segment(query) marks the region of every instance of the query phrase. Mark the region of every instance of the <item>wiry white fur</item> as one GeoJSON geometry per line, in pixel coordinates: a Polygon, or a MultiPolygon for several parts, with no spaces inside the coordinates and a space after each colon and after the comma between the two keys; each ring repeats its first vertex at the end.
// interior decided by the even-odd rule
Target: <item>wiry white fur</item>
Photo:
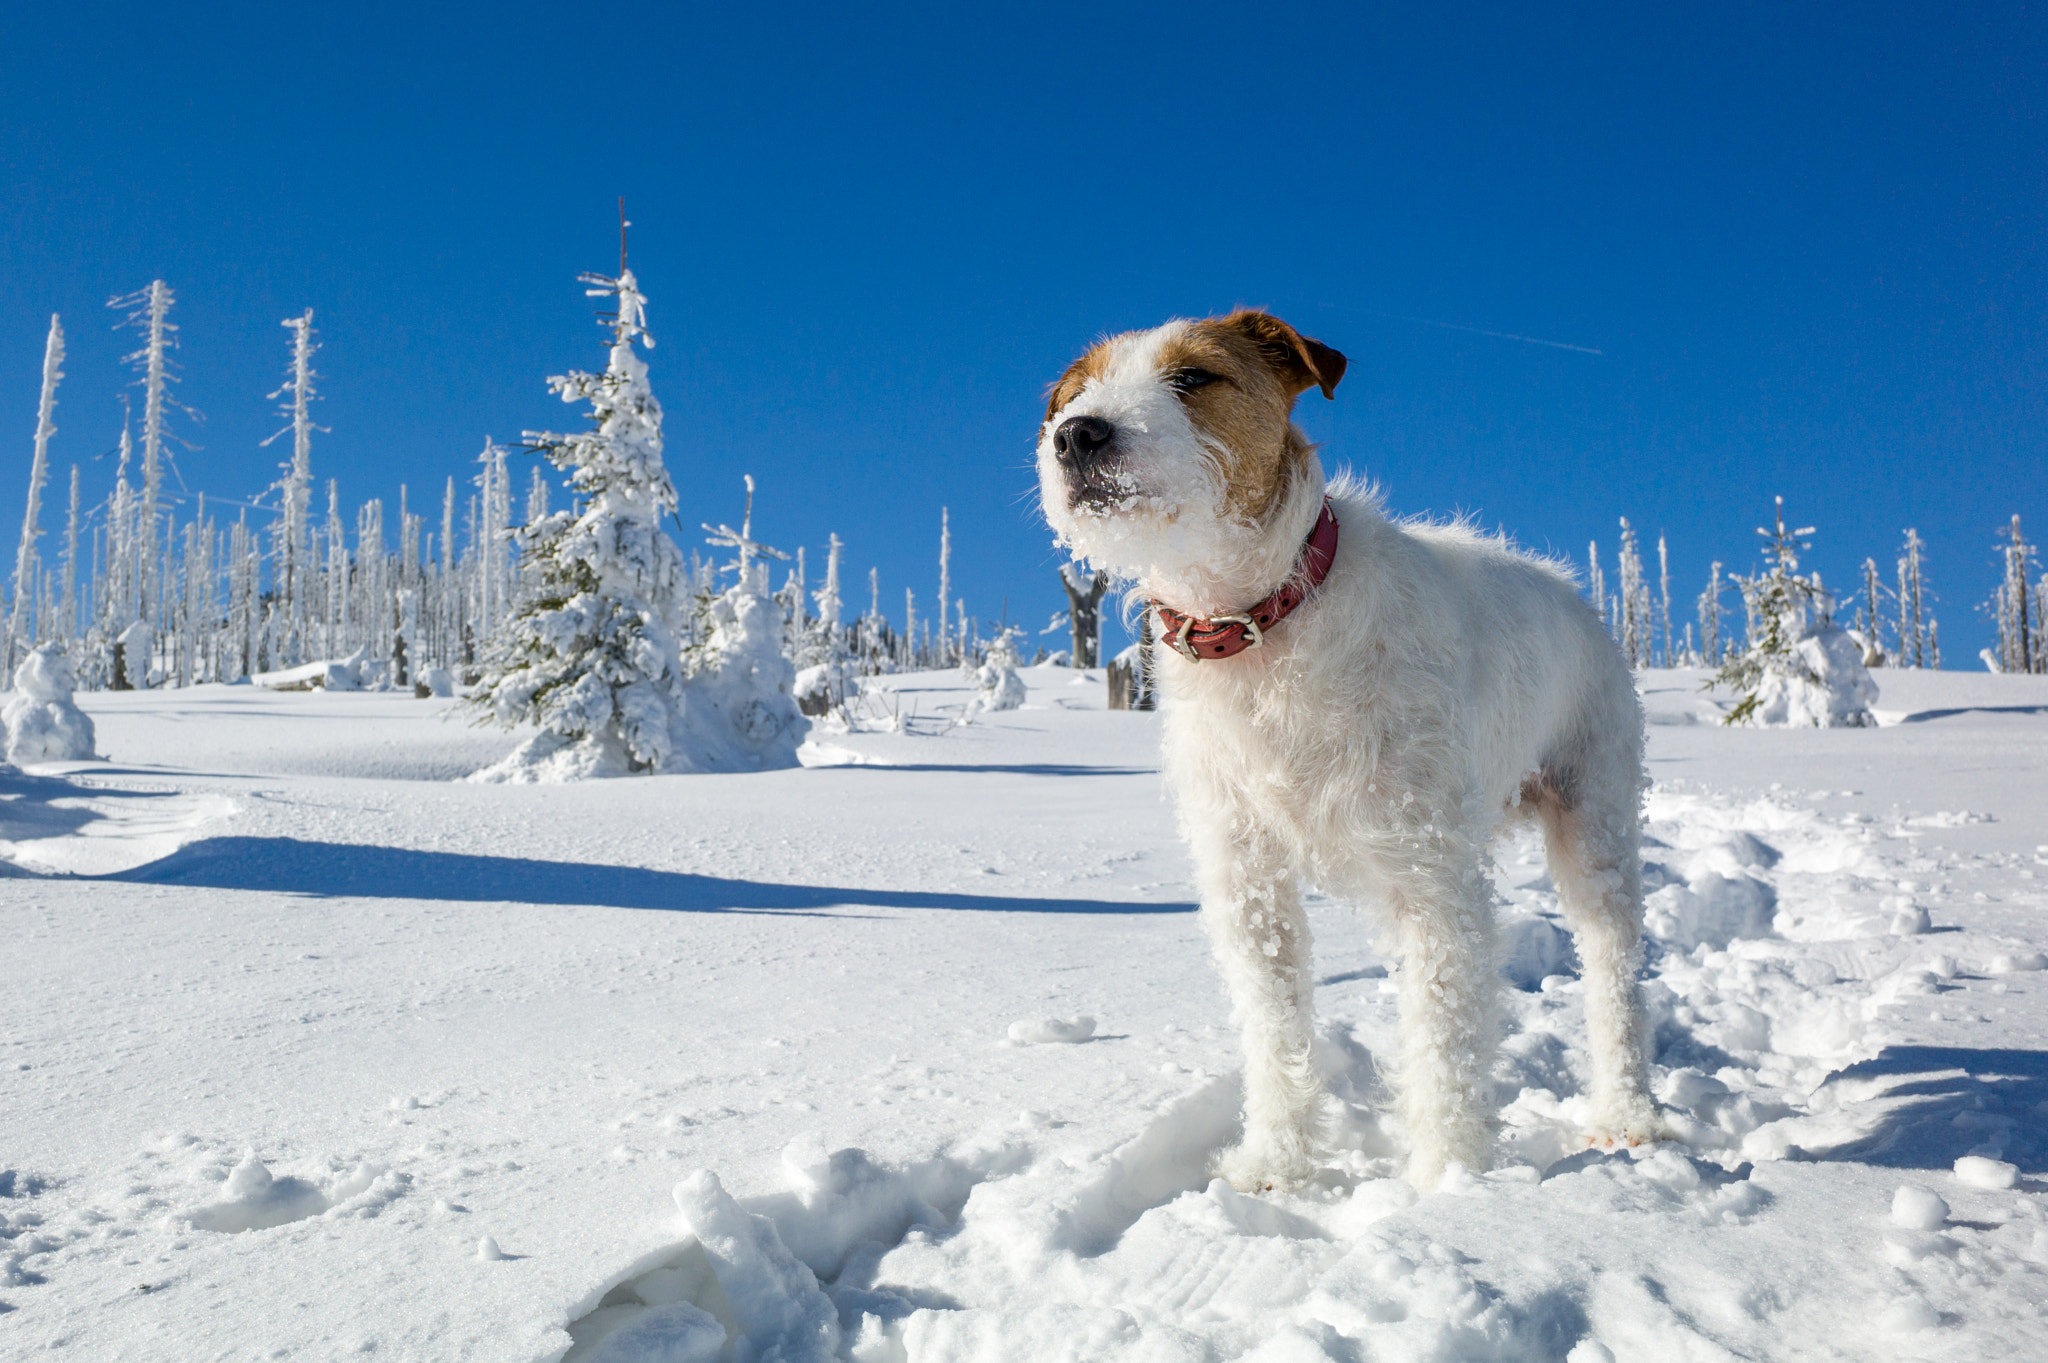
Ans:
{"type": "Polygon", "coordinates": [[[1579,947],[1594,1065],[1593,1140],[1654,1139],[1660,1123],[1646,1089],[1648,1044],[1636,982],[1642,914],[1638,853],[1643,719],[1631,677],[1618,651],[1563,572],[1463,527],[1391,522],[1368,487],[1347,479],[1327,488],[1320,464],[1309,458],[1260,525],[1226,519],[1214,459],[1195,436],[1172,391],[1145,367],[1157,332],[1119,339],[1107,380],[1092,384],[1048,422],[1038,451],[1046,515],[1071,549],[1130,578],[1147,598],[1199,613],[1244,610],[1284,580],[1328,490],[1341,526],[1337,557],[1324,584],[1260,646],[1228,659],[1191,662],[1160,644],[1154,658],[1163,689],[1164,767],[1197,868],[1203,917],[1232,999],[1246,1057],[1244,1142],[1224,1157],[1221,1171],[1241,1188],[1295,1185],[1313,1173],[1326,1105],[1313,1065],[1310,935],[1298,888],[1305,877],[1328,893],[1379,909],[1396,954],[1404,1049],[1394,1073],[1413,1182],[1431,1188],[1452,1160],[1478,1170],[1489,1164],[1495,994],[1492,893],[1482,862],[1504,818],[1532,812],[1542,819],[1554,881],[1579,947]],[[1049,432],[1071,415],[1099,415],[1131,435],[1128,499],[1104,512],[1071,509],[1049,432]]]}

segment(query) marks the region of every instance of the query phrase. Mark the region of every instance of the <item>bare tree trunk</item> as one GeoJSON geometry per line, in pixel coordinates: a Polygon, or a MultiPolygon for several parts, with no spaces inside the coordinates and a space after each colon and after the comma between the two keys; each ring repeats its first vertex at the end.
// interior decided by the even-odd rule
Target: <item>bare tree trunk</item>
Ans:
{"type": "Polygon", "coordinates": [[[1100,571],[1088,572],[1075,563],[1061,569],[1061,581],[1069,600],[1072,637],[1072,665],[1077,668],[1090,668],[1099,665],[1097,646],[1100,634],[1100,603],[1109,585],[1107,574],[1100,571]]]}

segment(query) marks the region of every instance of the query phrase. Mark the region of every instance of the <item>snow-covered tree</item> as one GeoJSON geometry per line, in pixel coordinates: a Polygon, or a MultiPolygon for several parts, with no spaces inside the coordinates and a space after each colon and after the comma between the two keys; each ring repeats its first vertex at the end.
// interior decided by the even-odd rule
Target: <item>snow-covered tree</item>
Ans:
{"type": "Polygon", "coordinates": [[[6,632],[5,657],[0,660],[0,682],[11,678],[17,646],[32,646],[34,639],[33,607],[39,564],[36,542],[41,533],[39,521],[41,495],[48,475],[48,445],[55,432],[54,411],[64,355],[64,340],[59,316],[52,314],[46,341],[29,486],[13,584],[13,603],[6,632]]]}
{"type": "Polygon", "coordinates": [[[1723,723],[1781,727],[1863,727],[1872,723],[1869,706],[1877,691],[1862,662],[1860,647],[1831,618],[1832,602],[1816,575],[1800,575],[1798,556],[1806,547],[1813,528],[1787,529],[1781,497],[1777,499],[1774,526],[1757,530],[1764,541],[1765,571],[1736,579],[1752,623],[1744,648],[1724,662],[1714,681],[1736,692],[1736,701],[1723,723]]]}
{"type": "Polygon", "coordinates": [[[843,656],[841,576],[844,544],[835,532],[829,536],[826,576],[822,585],[813,598],[817,611],[815,636],[821,649],[836,656],[843,656]]]}
{"type": "Polygon", "coordinates": [[[61,575],[61,596],[58,612],[56,638],[70,640],[78,630],[78,596],[79,576],[78,569],[81,523],[81,496],[80,469],[75,463],[70,470],[69,501],[61,575]]]}
{"type": "Polygon", "coordinates": [[[847,647],[846,632],[842,624],[841,569],[844,545],[836,533],[830,536],[825,580],[813,598],[818,613],[795,651],[796,675],[793,689],[803,713],[813,715],[824,714],[843,703],[849,693],[857,689],[857,662],[847,647]]]}
{"type": "Polygon", "coordinates": [[[940,636],[940,655],[932,660],[935,666],[944,666],[948,660],[945,654],[947,647],[946,631],[944,627],[948,603],[951,599],[950,580],[950,564],[951,544],[948,507],[942,506],[942,519],[939,556],[939,581],[937,598],[941,625],[940,636]]]}
{"type": "Polygon", "coordinates": [[[1587,588],[1590,602],[1595,613],[1604,623],[1607,618],[1607,599],[1604,577],[1600,564],[1596,541],[1589,541],[1588,579],[1587,588]]]}
{"type": "Polygon", "coordinates": [[[128,310],[121,325],[141,332],[145,344],[123,360],[141,371],[137,383],[144,388],[142,486],[139,504],[133,510],[128,543],[139,573],[134,607],[138,617],[154,622],[158,617],[162,575],[158,534],[162,503],[162,465],[167,456],[166,441],[173,439],[167,427],[168,410],[175,409],[196,420],[197,414],[170,396],[169,386],[178,380],[169,352],[176,347],[177,326],[167,320],[175,300],[172,291],[159,279],[142,290],[110,300],[108,307],[128,310]]]}
{"type": "Polygon", "coordinates": [[[313,577],[309,516],[312,481],[310,458],[311,434],[320,429],[311,421],[310,406],[317,398],[311,361],[317,345],[312,324],[313,310],[308,308],[301,316],[282,320],[281,325],[292,332],[292,356],[286,383],[268,396],[281,404],[280,412],[289,423],[261,443],[265,448],[288,432],[292,435],[292,457],[275,489],[280,493],[278,519],[273,530],[272,589],[279,626],[274,665],[292,665],[306,660],[305,631],[313,577]]]}
{"type": "Polygon", "coordinates": [[[793,694],[794,670],[784,646],[783,615],[769,588],[767,560],[789,557],[753,539],[751,515],[755,488],[752,476],[746,476],[746,506],[741,528],[705,525],[712,543],[735,549],[734,584],[711,603],[708,637],[696,651],[682,705],[675,762],[678,769],[697,771],[761,770],[798,766],[797,751],[807,727],[793,694]]]}
{"type": "Polygon", "coordinates": [[[1108,586],[1108,574],[1098,570],[1090,570],[1077,563],[1068,563],[1061,568],[1060,580],[1068,598],[1072,648],[1072,667],[1085,669],[1097,666],[1101,633],[1100,605],[1108,586]]]}
{"type": "Polygon", "coordinates": [[[1711,567],[1709,583],[1698,599],[1698,616],[1701,629],[1701,656],[1706,666],[1718,667],[1722,660],[1722,612],[1721,599],[1725,591],[1722,575],[1723,564],[1716,560],[1711,567]]]}
{"type": "Polygon", "coordinates": [[[1866,666],[1881,666],[1888,660],[1883,641],[1882,601],[1885,591],[1883,579],[1874,559],[1866,557],[1862,566],[1863,580],[1856,624],[1851,630],[1862,646],[1866,666]]]}
{"type": "Polygon", "coordinates": [[[2005,542],[1999,546],[2003,569],[2002,579],[1989,606],[1996,625],[1996,648],[1985,651],[1985,662],[1998,672],[2029,673],[2048,671],[2044,663],[2041,635],[2041,604],[2029,575],[2035,560],[2036,548],[2024,539],[2019,515],[2011,516],[2005,542]]]}
{"type": "Polygon", "coordinates": [[[1013,710],[1023,705],[1028,690],[1017,672],[1019,661],[1016,644],[1021,631],[1006,627],[989,646],[986,656],[974,673],[976,693],[969,701],[963,714],[963,722],[970,722],[979,714],[1013,710]]]}
{"type": "Polygon", "coordinates": [[[1660,587],[1660,614],[1662,622],[1662,666],[1673,667],[1673,625],[1671,611],[1670,571],[1666,535],[1659,533],[1658,548],[1660,587]]]}
{"type": "Polygon", "coordinates": [[[1627,517],[1620,519],[1620,539],[1618,551],[1620,582],[1617,598],[1618,624],[1618,640],[1631,668],[1643,668],[1650,664],[1649,596],[1636,534],[1627,517]]]}
{"type": "MultiPolygon", "coordinates": [[[[684,569],[680,553],[659,522],[678,505],[662,456],[661,412],[637,346],[653,344],[644,327],[645,302],[631,271],[616,276],[582,275],[590,295],[617,299],[609,361],[604,373],[571,372],[548,380],[562,401],[589,403],[592,429],[574,434],[529,432],[526,441],[566,475],[575,505],[525,526],[517,534],[526,589],[523,601],[485,650],[482,678],[470,701],[485,717],[505,725],[534,724],[542,731],[477,780],[542,781],[659,771],[672,765],[682,679],[676,631],[684,569]]],[[[485,479],[496,480],[487,461],[485,479]]]]}
{"type": "Polygon", "coordinates": [[[1923,553],[1924,545],[1914,528],[1903,531],[1906,537],[1897,565],[1898,584],[1897,597],[1900,665],[1917,668],[1940,665],[1933,659],[1929,641],[1930,617],[1924,613],[1923,553]]]}

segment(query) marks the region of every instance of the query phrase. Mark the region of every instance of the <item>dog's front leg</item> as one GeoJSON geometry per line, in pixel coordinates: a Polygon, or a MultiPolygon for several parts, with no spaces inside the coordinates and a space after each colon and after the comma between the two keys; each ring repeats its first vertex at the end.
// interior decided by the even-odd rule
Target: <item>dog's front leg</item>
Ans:
{"type": "Polygon", "coordinates": [[[1218,1170],[1240,1191],[1264,1191],[1299,1185],[1313,1172],[1321,1124],[1322,1088],[1311,1061],[1313,1006],[1310,933],[1292,867],[1256,837],[1231,846],[1197,845],[1203,919],[1230,995],[1244,1055],[1244,1134],[1242,1143],[1222,1156],[1218,1170]]]}

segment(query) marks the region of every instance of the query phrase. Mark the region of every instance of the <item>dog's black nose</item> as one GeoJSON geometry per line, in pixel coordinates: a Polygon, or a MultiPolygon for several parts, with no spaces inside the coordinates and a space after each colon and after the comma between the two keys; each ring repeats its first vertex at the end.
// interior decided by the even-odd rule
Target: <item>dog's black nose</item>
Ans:
{"type": "Polygon", "coordinates": [[[1072,464],[1085,464],[1095,459],[1114,437],[1114,427],[1102,419],[1092,416],[1076,416],[1062,422],[1053,435],[1053,449],[1062,462],[1072,464]]]}

